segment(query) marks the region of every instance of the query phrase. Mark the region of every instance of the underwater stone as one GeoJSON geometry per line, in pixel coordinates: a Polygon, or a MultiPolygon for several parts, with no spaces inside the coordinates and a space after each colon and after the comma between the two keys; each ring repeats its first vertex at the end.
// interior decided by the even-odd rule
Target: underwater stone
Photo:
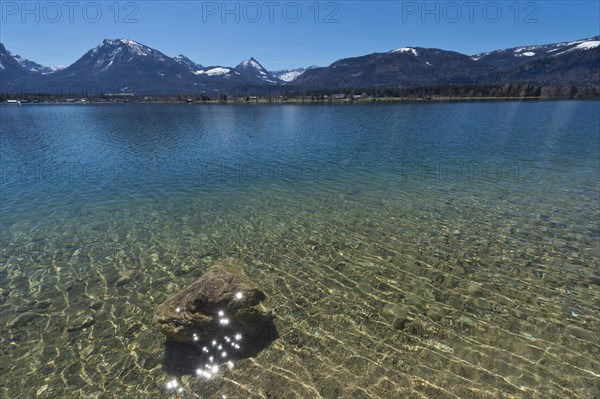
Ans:
{"type": "Polygon", "coordinates": [[[262,333],[264,324],[273,318],[272,312],[261,303],[265,298],[265,294],[246,276],[240,263],[230,258],[216,263],[199,279],[183,290],[171,296],[156,309],[153,320],[154,325],[171,341],[182,342],[204,341],[231,332],[240,332],[246,337],[256,336],[262,333]]]}
{"type": "Polygon", "coordinates": [[[37,313],[27,311],[27,312],[20,313],[19,315],[15,317],[12,321],[8,323],[8,327],[10,328],[19,327],[24,325],[30,322],[40,318],[44,316],[37,313]]]}
{"type": "Polygon", "coordinates": [[[414,296],[412,297],[405,298],[404,302],[408,305],[419,307],[423,307],[425,304],[425,300],[419,297],[414,296]]]}
{"type": "Polygon", "coordinates": [[[429,318],[434,321],[438,322],[442,319],[442,315],[436,308],[432,307],[428,309],[426,313],[429,318]]]}
{"type": "Polygon", "coordinates": [[[95,321],[92,317],[83,315],[78,317],[70,323],[66,330],[70,332],[82,330],[96,323],[95,322],[95,321]]]}
{"type": "Polygon", "coordinates": [[[588,276],[587,275],[586,281],[587,279],[588,284],[600,285],[600,275],[592,274],[588,276]]]}
{"type": "Polygon", "coordinates": [[[49,300],[42,300],[44,301],[40,301],[35,304],[35,309],[39,311],[41,311],[45,310],[50,307],[51,303],[51,301],[49,300]]]}
{"type": "Polygon", "coordinates": [[[407,309],[398,305],[388,304],[382,310],[382,314],[384,318],[392,324],[394,328],[399,329],[403,329],[409,320],[408,313],[407,309]]]}
{"type": "Polygon", "coordinates": [[[484,299],[478,298],[474,298],[472,301],[473,306],[480,309],[487,310],[491,310],[493,309],[493,305],[491,302],[484,299]]]}
{"type": "Polygon", "coordinates": [[[467,316],[463,315],[458,319],[458,324],[464,328],[472,328],[474,325],[475,324],[473,320],[467,316]]]}
{"type": "Polygon", "coordinates": [[[590,342],[594,342],[597,338],[594,333],[583,328],[578,326],[573,325],[569,325],[566,329],[566,332],[570,335],[577,338],[590,342]]]}
{"type": "Polygon", "coordinates": [[[466,287],[466,292],[470,295],[479,295],[483,293],[483,287],[481,284],[474,282],[468,282],[467,286],[466,287]]]}
{"type": "Polygon", "coordinates": [[[76,283],[73,281],[71,280],[67,282],[62,286],[62,288],[65,292],[69,292],[71,289],[75,287],[76,283]]]}
{"type": "Polygon", "coordinates": [[[515,317],[521,319],[524,317],[524,313],[518,309],[512,308],[509,311],[510,314],[515,317]]]}
{"type": "Polygon", "coordinates": [[[119,287],[125,285],[129,283],[138,277],[138,273],[136,271],[132,270],[127,270],[122,273],[121,274],[120,278],[115,282],[115,286],[119,287]]]}

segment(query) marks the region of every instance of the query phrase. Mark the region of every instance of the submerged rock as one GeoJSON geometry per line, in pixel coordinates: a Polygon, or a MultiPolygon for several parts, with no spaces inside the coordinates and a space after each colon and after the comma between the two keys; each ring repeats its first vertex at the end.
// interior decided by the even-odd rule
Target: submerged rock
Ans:
{"type": "Polygon", "coordinates": [[[29,323],[33,321],[43,317],[41,314],[33,312],[27,311],[22,313],[21,313],[15,317],[12,321],[8,323],[8,327],[11,328],[20,327],[29,323]]]}
{"type": "Polygon", "coordinates": [[[389,322],[393,325],[393,327],[399,330],[403,329],[410,320],[407,309],[398,305],[388,304],[382,310],[382,316],[389,322]]]}
{"type": "Polygon", "coordinates": [[[95,320],[90,316],[87,316],[83,315],[78,317],[69,324],[66,330],[70,332],[82,330],[95,324],[95,320]]]}
{"type": "Polygon", "coordinates": [[[41,300],[43,301],[36,302],[35,305],[35,309],[39,311],[43,311],[48,309],[50,307],[51,303],[51,301],[49,300],[41,300]]]}
{"type": "Polygon", "coordinates": [[[170,340],[180,342],[205,341],[229,332],[243,333],[246,338],[263,334],[263,326],[272,319],[272,312],[261,303],[265,298],[264,293],[246,276],[240,263],[234,260],[228,259],[216,263],[200,278],[182,291],[170,297],[156,309],[153,320],[154,325],[170,340]]]}

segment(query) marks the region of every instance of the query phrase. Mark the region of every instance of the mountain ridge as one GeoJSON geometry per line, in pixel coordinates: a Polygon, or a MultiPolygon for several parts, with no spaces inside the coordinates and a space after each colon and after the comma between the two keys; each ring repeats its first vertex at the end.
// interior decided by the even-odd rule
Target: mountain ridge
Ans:
{"type": "Polygon", "coordinates": [[[515,47],[471,55],[443,49],[418,47],[403,47],[385,52],[379,52],[341,59],[325,67],[312,67],[270,72],[252,57],[233,67],[219,65],[203,66],[182,55],[171,57],[157,50],[130,39],[105,39],[66,68],[52,71],[41,65],[10,53],[0,42],[0,91],[17,90],[21,86],[42,88],[52,85],[61,89],[67,85],[92,88],[100,93],[173,94],[192,94],[213,95],[237,91],[251,87],[312,89],[393,88],[424,85],[449,84],[495,84],[518,83],[526,84],[589,87],[600,87],[600,35],[575,41],[515,47]]]}

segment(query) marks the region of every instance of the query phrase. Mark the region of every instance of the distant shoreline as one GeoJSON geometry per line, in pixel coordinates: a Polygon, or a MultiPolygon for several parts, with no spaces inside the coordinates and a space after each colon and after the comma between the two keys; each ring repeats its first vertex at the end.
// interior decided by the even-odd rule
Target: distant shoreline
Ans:
{"type": "Polygon", "coordinates": [[[288,100],[261,98],[247,100],[243,99],[230,99],[226,101],[213,100],[207,101],[187,101],[163,99],[158,99],[150,101],[136,100],[129,100],[125,101],[121,99],[100,101],[99,100],[51,101],[22,101],[19,103],[3,101],[0,104],[7,106],[40,105],[85,105],[148,104],[201,105],[220,105],[243,104],[248,105],[259,104],[288,105],[344,105],[367,104],[380,104],[403,103],[409,104],[426,103],[451,103],[474,102],[500,102],[543,101],[587,101],[600,100],[600,97],[573,98],[555,97],[451,97],[433,96],[430,98],[403,98],[389,97],[379,98],[357,99],[352,100],[348,99],[327,101],[328,100],[298,99],[286,99],[288,100]]]}

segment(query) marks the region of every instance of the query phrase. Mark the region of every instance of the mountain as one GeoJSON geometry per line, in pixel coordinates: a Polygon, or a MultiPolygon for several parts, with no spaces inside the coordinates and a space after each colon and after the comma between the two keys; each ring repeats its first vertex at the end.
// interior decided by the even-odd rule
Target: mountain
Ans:
{"type": "Polygon", "coordinates": [[[317,66],[308,66],[310,67],[282,70],[271,71],[271,74],[278,79],[282,81],[287,83],[292,82],[306,71],[306,70],[318,68],[317,66]]]}
{"type": "Polygon", "coordinates": [[[530,62],[544,58],[553,57],[557,57],[565,54],[583,52],[596,48],[600,46],[600,35],[592,38],[568,42],[564,42],[552,44],[517,47],[478,54],[471,56],[472,59],[479,62],[493,65],[502,68],[514,68],[530,62]]]}
{"type": "Polygon", "coordinates": [[[560,87],[563,92],[574,86],[580,88],[592,88],[597,93],[600,87],[600,35],[592,38],[553,44],[529,46],[500,50],[470,56],[456,52],[433,48],[403,47],[383,53],[375,53],[338,60],[329,66],[269,72],[253,57],[233,67],[219,65],[203,66],[182,55],[172,58],[159,51],[129,39],[104,40],[100,45],[87,52],[69,67],[50,73],[41,65],[12,54],[0,43],[0,92],[13,92],[20,87],[27,87],[27,92],[58,93],[70,96],[104,94],[168,95],[177,94],[211,96],[226,94],[242,97],[257,95],[272,95],[295,89],[365,89],[411,87],[429,85],[493,85],[522,84],[549,87],[560,87]]]}
{"type": "Polygon", "coordinates": [[[523,82],[542,86],[555,85],[585,87],[600,87],[600,41],[591,42],[587,41],[568,49],[551,53],[551,55],[545,57],[541,57],[520,65],[514,69],[509,69],[503,73],[503,82],[523,82]]]}
{"type": "Polygon", "coordinates": [[[75,87],[88,88],[89,91],[107,93],[128,93],[149,94],[186,93],[194,91],[194,76],[188,66],[184,65],[156,50],[129,39],[107,40],[98,46],[84,54],[81,58],[67,68],[48,75],[51,83],[57,84],[63,87],[68,84],[75,87]]]}
{"type": "Polygon", "coordinates": [[[600,35],[592,38],[553,44],[518,47],[479,54],[471,57],[478,62],[485,63],[495,66],[498,70],[496,74],[498,80],[505,83],[518,82],[540,85],[574,85],[580,87],[600,87],[600,35]]]}
{"type": "Polygon", "coordinates": [[[215,94],[226,94],[241,97],[273,95],[277,87],[282,83],[262,67],[259,62],[252,58],[243,62],[234,68],[220,65],[207,66],[193,72],[195,76],[195,80],[200,86],[201,90],[201,94],[215,96],[215,94]]]}
{"type": "Polygon", "coordinates": [[[239,73],[247,78],[251,81],[255,83],[262,84],[274,84],[281,83],[281,81],[264,68],[258,61],[253,58],[244,61],[235,67],[235,71],[239,73]]]}
{"type": "Polygon", "coordinates": [[[179,55],[173,58],[173,59],[180,64],[183,65],[187,66],[191,71],[196,71],[204,67],[200,64],[194,62],[190,59],[187,57],[183,55],[179,55]]]}
{"type": "Polygon", "coordinates": [[[256,61],[252,59],[235,67],[214,66],[204,67],[182,55],[172,58],[159,51],[129,39],[110,40],[106,39],[98,46],[84,54],[81,58],[67,68],[40,78],[45,85],[58,85],[62,92],[77,92],[80,88],[82,96],[87,93],[122,94],[130,93],[163,95],[168,94],[207,94],[212,95],[225,93],[234,94],[242,93],[244,87],[251,86],[273,85],[279,82],[256,61]]]}
{"type": "Polygon", "coordinates": [[[8,87],[8,85],[12,86],[22,80],[29,80],[33,75],[33,73],[24,68],[5,47],[4,44],[0,43],[0,81],[1,85],[0,90],[4,92],[7,91],[12,91],[13,87],[8,87]]]}
{"type": "Polygon", "coordinates": [[[600,37],[561,43],[535,46],[525,46],[469,56],[455,52],[431,48],[409,47],[401,48],[385,53],[377,53],[339,60],[327,67],[313,69],[305,72],[293,81],[295,85],[307,88],[363,88],[413,86],[443,84],[497,84],[518,83],[540,85],[591,87],[600,87],[600,37]]]}
{"type": "Polygon", "coordinates": [[[375,53],[363,56],[344,59],[335,62],[328,67],[311,69],[306,71],[294,80],[294,84],[300,86],[324,88],[354,88],[393,87],[415,85],[426,85],[448,83],[476,83],[479,76],[494,72],[494,67],[477,62],[465,55],[456,52],[434,49],[415,47],[406,47],[383,53],[375,53]]]}
{"type": "Polygon", "coordinates": [[[21,55],[16,55],[9,52],[14,59],[24,68],[29,71],[36,73],[51,73],[57,70],[62,68],[56,66],[55,68],[42,65],[26,58],[19,56],[21,55]]]}

